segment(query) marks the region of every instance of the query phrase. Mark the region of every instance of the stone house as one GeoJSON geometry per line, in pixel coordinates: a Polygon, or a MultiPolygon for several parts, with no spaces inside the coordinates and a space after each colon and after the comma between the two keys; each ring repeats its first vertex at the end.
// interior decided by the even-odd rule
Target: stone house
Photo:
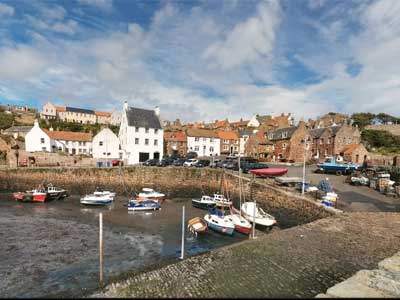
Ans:
{"type": "Polygon", "coordinates": [[[245,154],[246,152],[246,146],[248,141],[250,137],[251,136],[257,132],[257,130],[253,128],[245,127],[244,128],[240,128],[238,129],[238,133],[240,138],[239,143],[239,153],[241,154],[245,154]]]}
{"type": "Polygon", "coordinates": [[[310,151],[308,151],[311,147],[311,138],[308,133],[308,130],[304,121],[300,121],[298,126],[293,126],[287,127],[265,132],[266,137],[273,143],[273,152],[272,161],[289,162],[303,162],[304,153],[306,153],[306,159],[308,160],[310,156],[310,151]]]}
{"type": "Polygon", "coordinates": [[[339,155],[343,157],[345,161],[354,163],[358,164],[362,164],[362,163],[370,158],[369,153],[362,143],[357,143],[359,144],[348,144],[343,146],[338,150],[339,154],[339,155]]]}
{"type": "Polygon", "coordinates": [[[14,137],[15,139],[19,137],[19,136],[24,137],[25,137],[28,132],[32,129],[32,126],[12,126],[4,130],[2,130],[2,134],[14,137]]]}
{"type": "Polygon", "coordinates": [[[239,154],[240,139],[238,133],[234,131],[228,131],[219,130],[217,133],[220,140],[220,153],[223,154],[230,155],[239,154]]]}
{"type": "Polygon", "coordinates": [[[361,141],[361,134],[359,129],[357,126],[353,126],[346,123],[342,124],[344,125],[339,126],[339,127],[335,133],[334,138],[334,151],[335,155],[339,155],[339,149],[346,145],[353,144],[359,144],[361,141]]]}
{"type": "Polygon", "coordinates": [[[245,145],[245,155],[251,157],[258,159],[261,161],[273,160],[272,159],[274,148],[274,144],[268,140],[264,133],[264,129],[257,130],[256,128],[249,136],[245,145]]]}
{"type": "Polygon", "coordinates": [[[171,155],[175,152],[176,153],[177,152],[182,156],[184,156],[187,152],[188,147],[187,146],[187,138],[185,132],[181,131],[170,131],[168,132],[164,131],[164,153],[171,155]]]}
{"type": "Polygon", "coordinates": [[[104,128],[95,136],[94,136],[92,144],[93,144],[93,148],[92,152],[93,158],[119,159],[122,159],[122,153],[119,140],[117,136],[108,128],[104,128]]]}
{"type": "Polygon", "coordinates": [[[186,129],[187,143],[188,151],[196,152],[200,156],[216,156],[220,155],[220,140],[218,135],[215,131],[207,129],[194,128],[186,129]]]}
{"type": "Polygon", "coordinates": [[[126,160],[128,165],[138,164],[149,159],[162,159],[164,149],[163,142],[163,131],[160,118],[160,111],[158,107],[153,110],[129,107],[127,102],[124,102],[120,128],[118,137],[119,137],[124,160],[126,160]]]}

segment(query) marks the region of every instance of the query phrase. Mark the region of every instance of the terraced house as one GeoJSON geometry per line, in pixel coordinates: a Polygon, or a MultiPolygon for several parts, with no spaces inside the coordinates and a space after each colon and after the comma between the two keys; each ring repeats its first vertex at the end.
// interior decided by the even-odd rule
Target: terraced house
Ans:
{"type": "Polygon", "coordinates": [[[218,135],[214,130],[195,128],[191,128],[186,130],[187,139],[187,143],[188,151],[196,152],[200,156],[213,156],[220,155],[220,139],[218,135]]]}
{"type": "Polygon", "coordinates": [[[181,131],[174,131],[170,132],[164,132],[164,153],[170,155],[174,153],[178,153],[182,156],[184,156],[187,152],[187,138],[185,133],[181,131]]]}
{"type": "Polygon", "coordinates": [[[238,133],[234,131],[227,131],[219,130],[217,132],[220,142],[220,153],[230,155],[239,154],[240,140],[238,133]]]}

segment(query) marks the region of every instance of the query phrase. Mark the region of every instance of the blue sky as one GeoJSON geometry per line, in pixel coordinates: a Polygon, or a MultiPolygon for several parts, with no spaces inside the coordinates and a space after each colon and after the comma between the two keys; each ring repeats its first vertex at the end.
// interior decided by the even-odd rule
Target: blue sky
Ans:
{"type": "Polygon", "coordinates": [[[329,111],[349,113],[356,111],[384,112],[400,115],[400,109],[400,0],[342,0],[273,0],[255,1],[251,0],[145,1],[121,0],[16,1],[0,0],[0,103],[27,103],[38,108],[48,100],[60,104],[104,110],[121,110],[123,101],[128,101],[131,105],[146,108],[160,106],[163,119],[179,118],[184,121],[249,118],[253,113],[268,114],[293,113],[297,119],[317,116],[329,111]]]}

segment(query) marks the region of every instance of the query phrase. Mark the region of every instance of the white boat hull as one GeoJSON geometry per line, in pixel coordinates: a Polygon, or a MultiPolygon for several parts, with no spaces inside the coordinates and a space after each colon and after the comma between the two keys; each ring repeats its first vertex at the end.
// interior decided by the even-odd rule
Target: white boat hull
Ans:
{"type": "Polygon", "coordinates": [[[264,212],[260,209],[257,206],[255,210],[254,209],[254,203],[252,202],[247,202],[242,205],[241,210],[242,214],[249,222],[253,223],[253,222],[257,225],[265,227],[271,227],[276,224],[276,221],[274,217],[264,212]]]}

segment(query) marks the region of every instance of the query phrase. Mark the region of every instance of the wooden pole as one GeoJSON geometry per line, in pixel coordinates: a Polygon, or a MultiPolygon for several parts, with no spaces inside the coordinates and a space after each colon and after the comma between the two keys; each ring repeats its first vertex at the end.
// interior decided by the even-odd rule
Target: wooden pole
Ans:
{"type": "Polygon", "coordinates": [[[100,283],[103,282],[103,217],[102,213],[99,213],[99,270],[100,274],[99,277],[100,283]]]}
{"type": "Polygon", "coordinates": [[[185,235],[185,206],[183,206],[182,209],[182,233],[181,250],[181,254],[180,259],[184,260],[184,251],[185,235]]]}

